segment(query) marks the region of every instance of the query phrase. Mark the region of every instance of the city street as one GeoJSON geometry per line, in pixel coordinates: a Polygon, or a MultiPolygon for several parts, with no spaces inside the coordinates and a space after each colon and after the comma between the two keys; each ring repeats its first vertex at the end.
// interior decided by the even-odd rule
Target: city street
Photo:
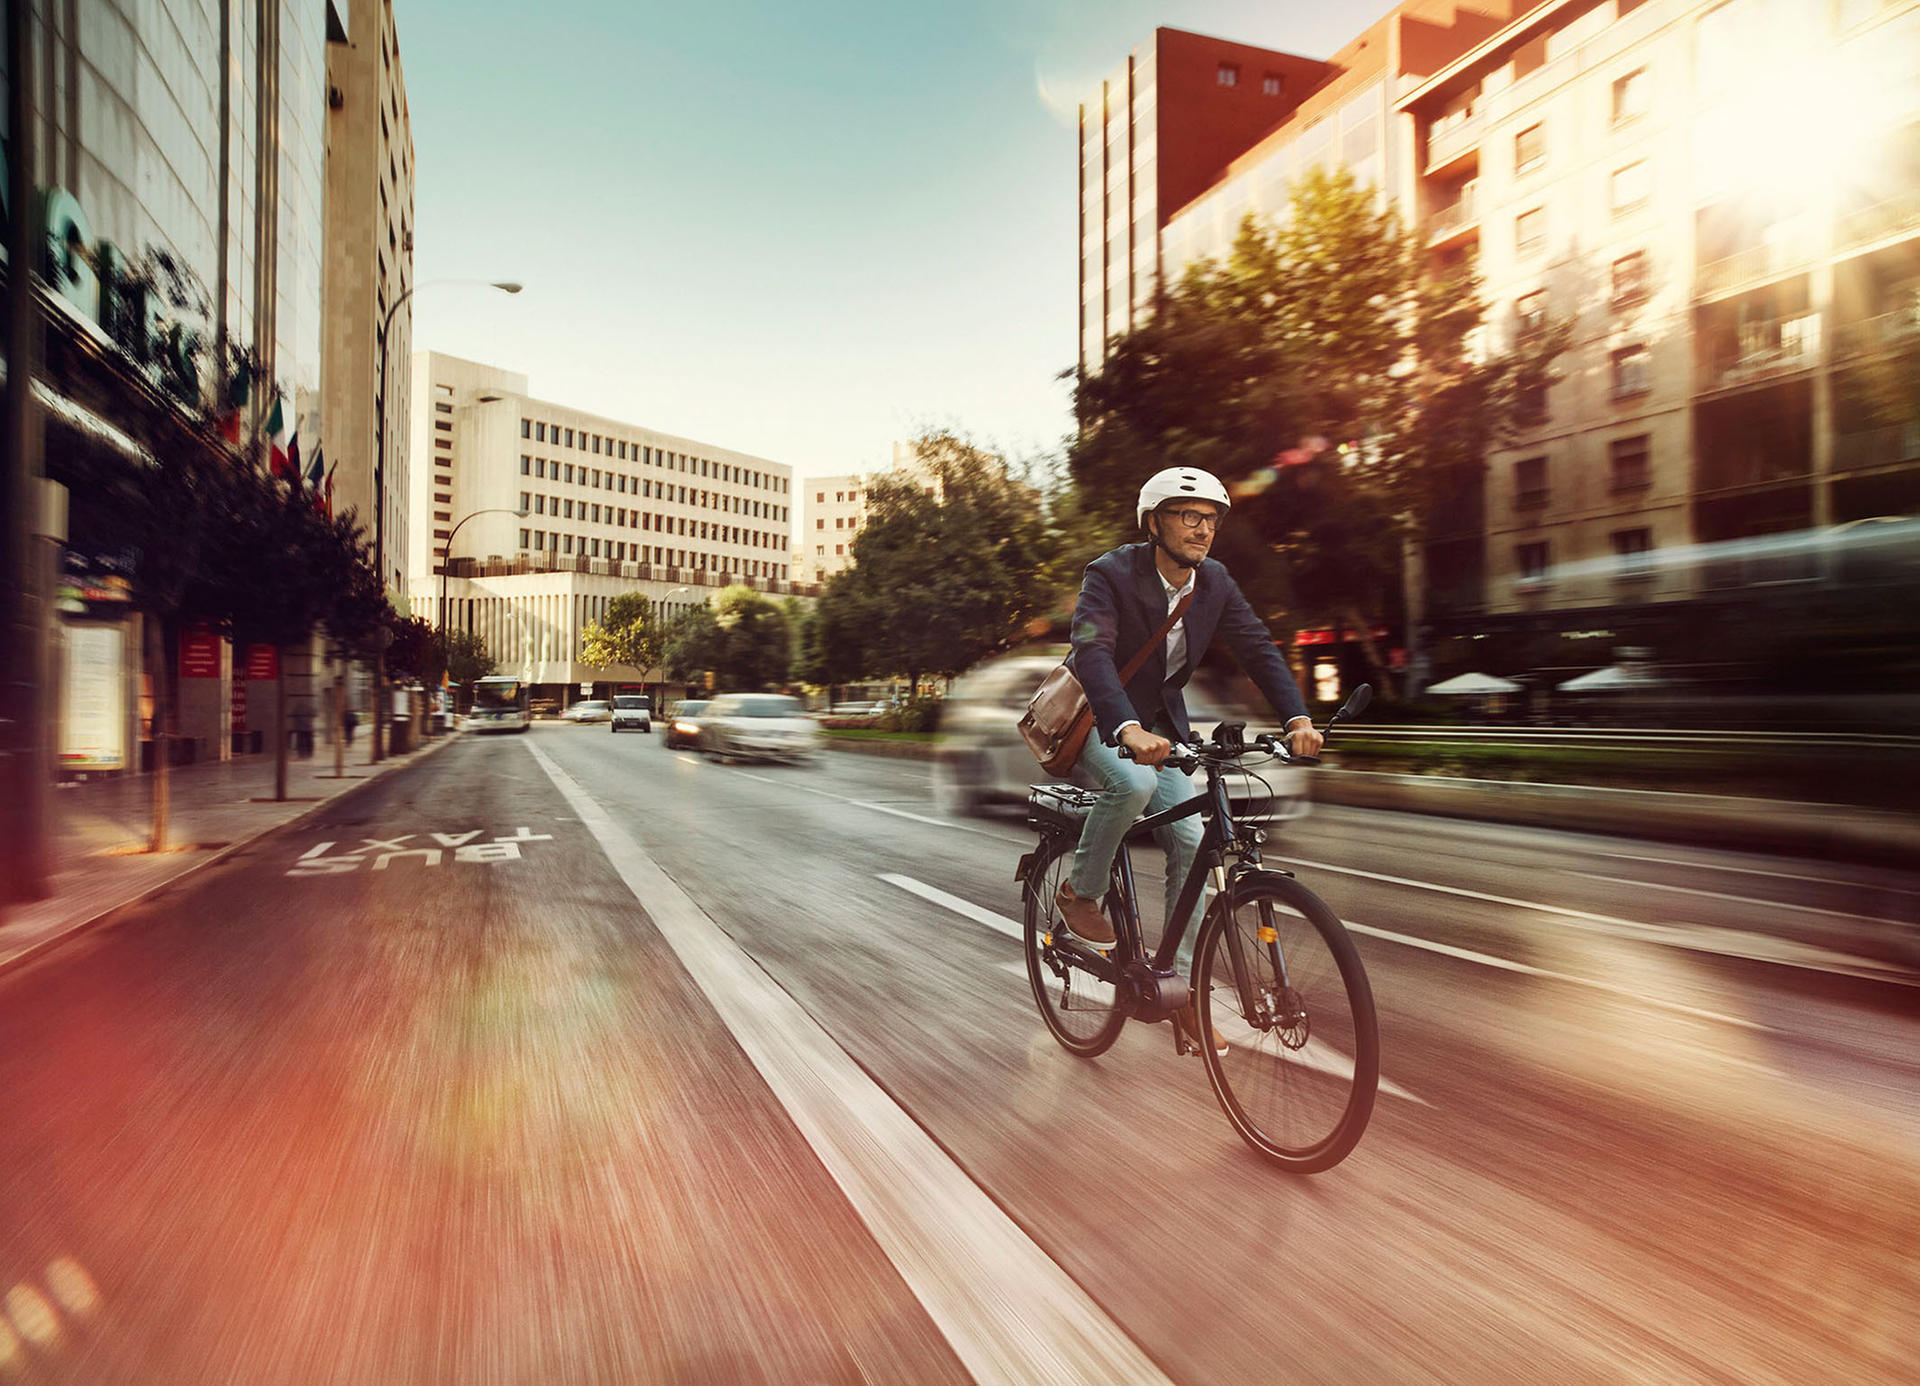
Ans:
{"type": "Polygon", "coordinates": [[[1381,1010],[1382,1094],[1359,1150],[1329,1174],[1289,1178],[1258,1162],[1226,1125],[1198,1060],[1175,1057],[1166,1027],[1135,1026],[1100,1060],[1071,1058],[1043,1029],[1021,963],[1014,864],[1032,838],[1018,821],[939,817],[922,763],[841,753],[801,767],[722,764],[602,727],[537,724],[528,736],[463,737],[1,978],[0,1377],[74,1383],[1157,1380],[1184,1382],[1484,1380],[1908,1380],[1920,1312],[1920,980],[1862,940],[1910,939],[1920,919],[1920,875],[1324,806],[1276,834],[1268,860],[1290,866],[1352,924],[1381,1010]]]}

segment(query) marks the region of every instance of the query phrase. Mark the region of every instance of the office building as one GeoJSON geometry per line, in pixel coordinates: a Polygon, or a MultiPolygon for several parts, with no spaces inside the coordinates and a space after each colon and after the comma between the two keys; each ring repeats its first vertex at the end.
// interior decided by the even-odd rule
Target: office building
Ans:
{"type": "Polygon", "coordinates": [[[789,466],[532,397],[526,376],[437,353],[415,352],[412,365],[413,418],[408,471],[412,611],[439,619],[443,575],[451,626],[480,634],[500,666],[556,693],[565,686],[614,680],[657,681],[657,671],[596,669],[579,660],[580,631],[620,592],[640,591],[670,616],[730,585],[743,585],[776,596],[813,594],[790,579],[793,482],[789,466]]]}
{"type": "Polygon", "coordinates": [[[347,22],[327,43],[327,127],[324,298],[326,303],[324,451],[336,514],[351,508],[359,517],[374,547],[381,576],[397,606],[403,604],[408,570],[407,484],[413,271],[414,158],[409,109],[391,0],[337,0],[347,22]]]}
{"type": "MultiPolygon", "coordinates": [[[[65,515],[52,701],[63,769],[76,774],[138,769],[151,761],[152,729],[142,714],[143,625],[125,599],[140,557],[105,537],[103,518],[123,490],[101,480],[154,465],[141,439],[159,402],[183,433],[198,420],[163,403],[186,393],[219,399],[218,343],[250,349],[274,388],[254,390],[243,426],[257,431],[277,399],[296,428],[317,433],[322,381],[321,241],[324,189],[325,49],[340,15],[327,3],[218,6],[182,0],[92,0],[81,6],[27,1],[34,12],[30,59],[34,85],[33,162],[44,231],[61,270],[41,286],[47,326],[38,383],[44,387],[45,468],[65,515]],[[178,268],[188,307],[149,289],[163,257],[178,268]],[[200,344],[198,354],[169,347],[185,340],[200,344]]],[[[274,660],[253,667],[222,640],[180,632],[182,652],[157,673],[172,685],[174,755],[204,759],[260,748],[273,695],[274,660]]],[[[311,671],[298,650],[287,660],[293,717],[312,717],[311,671]]]]}

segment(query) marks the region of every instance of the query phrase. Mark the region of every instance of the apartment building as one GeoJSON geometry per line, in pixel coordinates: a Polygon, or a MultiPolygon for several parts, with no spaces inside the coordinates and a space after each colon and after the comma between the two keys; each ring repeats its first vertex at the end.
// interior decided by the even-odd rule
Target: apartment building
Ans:
{"type": "Polygon", "coordinates": [[[532,397],[526,376],[438,353],[416,352],[412,364],[413,420],[409,463],[410,593],[416,614],[442,613],[453,627],[479,633],[502,668],[557,691],[564,685],[652,678],[653,671],[596,669],[579,661],[580,632],[619,593],[639,590],[669,614],[703,602],[723,586],[742,584],[771,594],[812,596],[790,580],[793,482],[789,466],[532,397]]]}
{"type": "Polygon", "coordinates": [[[1330,77],[1331,66],[1311,59],[1160,27],[1078,106],[1080,370],[1096,370],[1105,357],[1107,341],[1130,328],[1149,307],[1155,284],[1163,271],[1160,234],[1168,216],[1205,188],[1222,167],[1285,119],[1300,99],[1330,77]]]}
{"type": "Polygon", "coordinates": [[[409,487],[407,478],[413,269],[414,159],[409,111],[391,0],[336,0],[337,24],[330,26],[326,54],[326,203],[323,294],[327,307],[323,344],[325,370],[324,457],[332,476],[334,508],[355,510],[368,530],[383,581],[397,602],[406,589],[409,487]]]}
{"type": "Polygon", "coordinates": [[[795,538],[793,564],[796,581],[819,584],[852,564],[852,541],[868,519],[870,486],[878,477],[913,478],[932,496],[941,494],[940,478],[923,463],[913,443],[894,442],[890,472],[804,477],[796,483],[801,493],[800,526],[795,538]]]}
{"type": "Polygon", "coordinates": [[[1244,215],[1284,216],[1289,186],[1309,167],[1345,167],[1399,205],[1441,267],[1471,257],[1483,279],[1489,345],[1508,346],[1550,321],[1571,319],[1575,333],[1539,423],[1488,457],[1482,484],[1457,493],[1415,556],[1424,581],[1408,603],[1432,639],[1573,629],[1627,632],[1648,609],[1679,602],[1710,606],[1757,582],[1808,577],[1806,554],[1779,560],[1753,539],[1920,509],[1920,4],[1913,0],[1521,0],[1419,0],[1400,6],[1329,60],[1322,85],[1183,206],[1166,209],[1158,254],[1169,278],[1197,257],[1225,255],[1244,215]]]}

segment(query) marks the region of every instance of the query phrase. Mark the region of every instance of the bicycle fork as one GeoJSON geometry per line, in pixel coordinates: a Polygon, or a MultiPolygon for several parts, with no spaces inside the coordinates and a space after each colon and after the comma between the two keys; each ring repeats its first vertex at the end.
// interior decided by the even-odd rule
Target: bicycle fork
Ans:
{"type": "MultiPolygon", "coordinates": [[[[1298,1030],[1303,1044],[1306,1018],[1300,999],[1291,983],[1271,901],[1262,899],[1257,902],[1259,917],[1256,937],[1271,971],[1265,974],[1273,979],[1271,987],[1259,977],[1240,931],[1230,922],[1223,927],[1243,1016],[1251,1026],[1265,1032],[1280,1028],[1289,1047],[1299,1047],[1288,1037],[1298,1030]]],[[[1227,908],[1224,870],[1215,867],[1215,885],[1223,910],[1227,908]]]]}

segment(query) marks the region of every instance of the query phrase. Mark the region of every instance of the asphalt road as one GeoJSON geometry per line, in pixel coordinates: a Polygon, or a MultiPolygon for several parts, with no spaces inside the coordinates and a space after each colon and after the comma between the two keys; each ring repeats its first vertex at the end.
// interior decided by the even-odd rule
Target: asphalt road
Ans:
{"type": "Polygon", "coordinates": [[[1354,924],[1381,1011],[1384,1091],[1360,1149],[1333,1172],[1305,1179],[1275,1174],[1239,1145],[1194,1060],[1175,1058],[1165,1027],[1135,1026],[1102,1060],[1076,1061],[1046,1036],[1005,923],[1019,915],[1012,865],[1029,840],[1016,822],[941,819],[920,765],[837,753],[808,768],[722,765],[602,728],[541,725],[529,737],[466,738],[0,982],[1,1379],[74,1382],[1114,1381],[1909,1380],[1920,1316],[1920,990],[1887,957],[1920,926],[1920,876],[1484,825],[1327,809],[1283,832],[1273,851],[1354,924]]]}

